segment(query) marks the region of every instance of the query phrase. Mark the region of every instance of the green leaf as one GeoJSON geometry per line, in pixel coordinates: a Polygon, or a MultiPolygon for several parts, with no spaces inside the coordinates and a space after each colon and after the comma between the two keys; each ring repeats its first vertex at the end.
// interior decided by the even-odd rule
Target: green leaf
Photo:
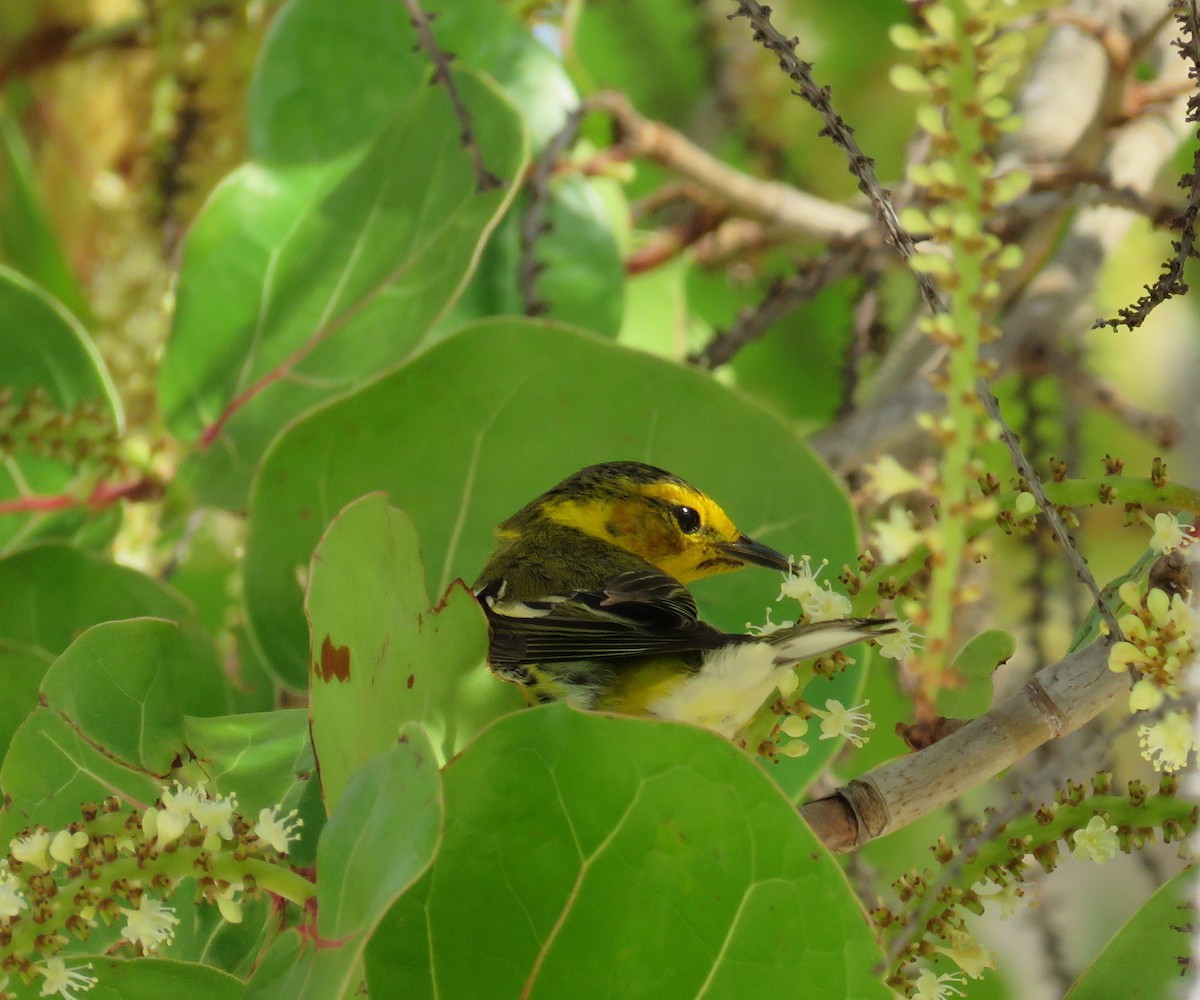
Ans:
{"type": "Polygon", "coordinates": [[[173,761],[185,753],[183,709],[175,685],[175,672],[193,670],[189,649],[177,624],[159,619],[146,618],[97,624],[81,635],[48,670],[41,687],[49,706],[64,715],[90,741],[132,764],[165,778],[172,768],[173,761]]]}
{"type": "Polygon", "coordinates": [[[85,993],[88,1000],[162,1000],[163,996],[203,997],[207,1000],[241,1000],[244,985],[236,977],[205,965],[162,958],[144,957],[130,960],[100,955],[64,955],[68,968],[78,969],[86,965],[85,973],[94,977],[99,981],[85,993]]]}
{"type": "Polygon", "coordinates": [[[15,730],[35,707],[42,679],[54,657],[40,649],[26,644],[0,640],[0,674],[4,679],[4,697],[0,701],[0,760],[4,756],[15,730]]]}
{"type": "Polygon", "coordinates": [[[191,608],[182,597],[153,578],[61,544],[47,542],[0,559],[0,638],[54,658],[91,625],[103,622],[141,617],[166,619],[180,623],[179,655],[172,657],[171,668],[180,705],[191,715],[213,715],[226,711],[228,682],[213,642],[191,618],[191,608]]]}
{"type": "MultiPolygon", "coordinates": [[[[334,157],[369,139],[389,121],[397,106],[397,96],[409,93],[430,76],[432,66],[428,53],[419,47],[405,8],[391,0],[361,0],[349,6],[334,0],[293,0],[275,15],[251,84],[248,116],[251,151],[257,160],[279,163],[306,162],[334,157]]],[[[454,54],[457,65],[468,65],[492,75],[520,110],[539,146],[562,125],[565,110],[578,100],[558,59],[536,39],[506,5],[487,0],[423,0],[422,7],[432,18],[432,29],[443,50],[454,54]]]]}
{"type": "Polygon", "coordinates": [[[970,719],[984,713],[990,705],[993,693],[992,679],[996,668],[1012,657],[1015,651],[1015,642],[1011,634],[999,629],[990,629],[972,638],[959,650],[952,664],[953,671],[962,681],[962,687],[942,688],[937,699],[938,710],[941,714],[954,718],[970,719]]]}
{"type": "Polygon", "coordinates": [[[32,823],[41,823],[51,828],[60,828],[79,819],[81,804],[101,801],[112,795],[140,807],[151,804],[161,792],[162,781],[129,766],[94,746],[77,728],[51,708],[37,708],[17,730],[0,769],[0,787],[9,801],[0,812],[0,843],[6,843],[21,829],[32,823]]]}
{"type": "Polygon", "coordinates": [[[196,758],[196,766],[210,791],[224,795],[235,794],[245,815],[257,815],[259,809],[285,802],[293,791],[298,778],[307,776],[314,766],[308,735],[308,713],[301,709],[256,714],[203,718],[188,717],[184,721],[187,745],[196,758]]]}
{"type": "MultiPolygon", "coordinates": [[[[288,428],[265,459],[251,501],[244,588],[252,636],[281,681],[301,689],[308,681],[309,639],[300,584],[324,526],[346,503],[374,490],[386,491],[417,527],[427,570],[427,593],[440,596],[455,578],[473,581],[493,547],[492,528],[533,497],[585,465],[614,458],[649,461],[685,477],[716,497],[741,529],[786,553],[827,557],[835,568],[853,560],[856,549],[854,522],[846,495],[795,431],[773,414],[699,373],[548,323],[499,319],[468,327],[358,393],[331,404],[288,428]]],[[[694,589],[706,618],[730,630],[763,620],[764,608],[778,596],[778,578],[760,569],[699,582],[694,589]]],[[[797,788],[821,767],[833,749],[827,740],[788,772],[797,788]]],[[[857,667],[838,677],[826,697],[850,698],[860,677],[857,667]]],[[[795,617],[783,606],[775,618],[795,617]]]]}
{"type": "Polygon", "coordinates": [[[736,997],[747,1000],[794,996],[800,983],[806,1000],[882,999],[891,995],[870,973],[883,958],[865,915],[839,869],[773,783],[740,751],[713,734],[688,726],[584,714],[559,704],[502,718],[444,769],[446,823],[443,841],[429,873],[397,903],[373,937],[366,956],[370,991],[374,996],[504,998],[559,998],[579,995],[579,983],[587,983],[587,995],[650,998],[736,997]]]}
{"type": "Polygon", "coordinates": [[[13,114],[0,112],[0,250],[5,262],[53,295],[73,314],[87,320],[89,316],[88,304],[79,283],[69,267],[47,213],[28,145],[13,114]]]}
{"type": "Polygon", "coordinates": [[[204,448],[189,473],[201,498],[218,505],[242,506],[253,468],[272,436],[296,414],[362,383],[409,355],[460,291],[524,164],[520,121],[500,94],[466,71],[455,77],[488,168],[505,181],[501,188],[482,193],[444,87],[425,86],[404,93],[389,124],[367,146],[324,164],[290,167],[247,164],[228,177],[213,194],[189,233],[179,280],[176,311],[160,372],[160,403],[171,431],[186,441],[200,440],[204,448]]]}
{"type": "Polygon", "coordinates": [[[1195,870],[1188,869],[1161,886],[1113,938],[1072,987],[1064,1000],[1107,1000],[1118,997],[1134,1000],[1172,1000],[1180,995],[1180,968],[1191,952],[1190,928],[1194,915],[1191,905],[1195,884],[1195,870]]]}
{"type": "MultiPolygon", "coordinates": [[[[0,376],[0,389],[10,390],[17,406],[32,389],[41,389],[51,406],[63,411],[86,401],[95,402],[116,427],[120,425],[121,415],[115,391],[101,360],[82,326],[63,306],[25,276],[0,265],[0,339],[4,360],[0,376]]],[[[0,467],[0,502],[28,495],[53,496],[70,489],[79,475],[78,465],[31,452],[23,443],[23,433],[36,432],[28,423],[15,420],[5,429],[14,439],[10,457],[0,467]]],[[[85,508],[60,512],[50,510],[25,513],[0,514],[0,552],[40,536],[68,536],[91,516],[85,508]]],[[[76,484],[76,488],[86,495],[86,487],[76,484]]]]}
{"type": "Polygon", "coordinates": [[[435,756],[427,738],[417,725],[404,726],[392,746],[355,773],[323,833],[318,849],[318,930],[324,941],[320,947],[303,948],[298,932],[288,931],[267,952],[247,986],[246,1000],[334,1000],[355,995],[361,979],[361,958],[370,934],[398,896],[426,869],[437,845],[442,819],[442,798],[435,756]]]}
{"type": "Polygon", "coordinates": [[[455,754],[485,723],[524,704],[516,688],[494,676],[486,666],[487,632],[484,616],[472,594],[456,586],[431,610],[416,532],[406,515],[388,505],[385,496],[376,492],[350,504],[334,519],[313,557],[306,608],[312,627],[313,658],[311,684],[312,731],[326,805],[333,812],[351,773],[395,743],[398,726],[409,720],[420,722],[432,737],[440,762],[455,754]]]}

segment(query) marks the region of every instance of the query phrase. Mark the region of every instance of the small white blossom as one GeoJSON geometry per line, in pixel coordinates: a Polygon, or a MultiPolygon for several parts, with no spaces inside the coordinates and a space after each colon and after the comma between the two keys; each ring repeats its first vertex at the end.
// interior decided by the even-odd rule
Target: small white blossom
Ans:
{"type": "Polygon", "coordinates": [[[965,982],[965,977],[960,973],[948,973],[938,976],[930,968],[923,968],[914,983],[915,991],[912,995],[913,1000],[949,1000],[954,997],[966,997],[965,993],[956,987],[965,982]]]}
{"type": "Polygon", "coordinates": [[[63,1000],[76,1000],[76,995],[72,991],[86,992],[92,989],[98,981],[95,977],[88,975],[80,970],[92,968],[90,963],[75,969],[68,968],[62,958],[56,957],[46,960],[42,966],[37,968],[37,972],[46,979],[39,992],[40,997],[49,997],[56,994],[63,1000]]]}
{"type": "Polygon", "coordinates": [[[1150,546],[1153,550],[1162,554],[1167,554],[1181,547],[1192,539],[1195,531],[1194,526],[1186,522],[1181,523],[1172,513],[1158,513],[1151,522],[1147,514],[1142,516],[1153,529],[1150,546]]]}
{"type": "Polygon", "coordinates": [[[1191,752],[1197,748],[1191,720],[1186,711],[1168,711],[1156,725],[1139,727],[1139,738],[1142,756],[1153,764],[1157,770],[1171,772],[1179,770],[1186,766],[1191,752]]]}
{"type": "Polygon", "coordinates": [[[890,509],[886,520],[875,522],[872,533],[872,542],[884,563],[891,564],[900,562],[916,549],[923,541],[923,534],[913,525],[910,515],[903,507],[895,506],[890,509]]]}
{"type": "Polygon", "coordinates": [[[870,715],[861,711],[869,705],[869,700],[855,707],[847,708],[837,699],[828,699],[824,710],[812,708],[813,714],[820,718],[821,740],[845,738],[857,747],[861,747],[870,739],[864,733],[876,727],[870,715]]]}
{"type": "Polygon", "coordinates": [[[1105,863],[1115,857],[1120,847],[1116,826],[1110,826],[1102,816],[1094,815],[1085,828],[1075,831],[1072,837],[1072,852],[1075,857],[1084,860],[1090,860],[1100,864],[1105,863]]]}
{"type": "Polygon", "coordinates": [[[916,637],[909,622],[899,619],[895,624],[895,631],[877,637],[875,641],[880,654],[884,657],[899,661],[905,659],[916,647],[916,637]]]}
{"type": "Polygon", "coordinates": [[[27,836],[15,839],[10,843],[10,853],[16,861],[31,864],[43,871],[48,871],[54,866],[48,855],[50,840],[49,832],[43,830],[39,830],[27,836]]]}
{"type": "Polygon", "coordinates": [[[811,556],[804,555],[798,563],[793,563],[784,578],[777,600],[783,600],[786,596],[803,604],[807,599],[822,588],[817,581],[821,572],[828,564],[828,560],[823,560],[814,572],[811,566],[811,556]]]}
{"type": "Polygon", "coordinates": [[[10,871],[6,862],[0,862],[0,918],[7,918],[19,916],[21,910],[27,908],[28,904],[21,894],[21,880],[10,871]]]}
{"type": "Polygon", "coordinates": [[[936,950],[944,954],[958,965],[961,970],[972,979],[979,979],[985,970],[996,967],[995,955],[965,931],[955,931],[950,934],[948,947],[939,946],[936,950]]]}
{"type": "Polygon", "coordinates": [[[225,840],[233,839],[232,817],[237,808],[236,795],[209,797],[204,790],[200,788],[198,797],[191,810],[194,818],[205,831],[225,840]]]}
{"type": "Polygon", "coordinates": [[[794,739],[798,739],[803,737],[807,734],[809,727],[809,723],[807,719],[799,716],[787,716],[780,725],[780,730],[786,735],[794,739]]]}
{"type": "Polygon", "coordinates": [[[283,817],[277,816],[278,807],[262,808],[253,831],[256,836],[282,855],[288,853],[288,844],[299,837],[297,831],[303,821],[297,818],[298,812],[294,809],[283,817]]]}
{"type": "Polygon", "coordinates": [[[778,623],[773,622],[771,617],[773,612],[773,608],[767,607],[765,613],[765,622],[760,626],[747,622],[745,625],[746,630],[749,634],[760,637],[768,636],[782,629],[792,627],[795,623],[789,619],[778,623]]]}
{"type": "Polygon", "coordinates": [[[892,456],[884,455],[876,462],[866,464],[865,469],[867,476],[866,490],[871,497],[879,503],[883,503],[898,495],[924,489],[925,485],[921,479],[904,467],[892,456]]]}
{"type": "Polygon", "coordinates": [[[237,924],[242,922],[244,916],[241,901],[235,897],[245,888],[242,882],[236,882],[231,884],[217,895],[216,902],[222,917],[231,924],[237,924]]]}
{"type": "Polygon", "coordinates": [[[179,922],[174,910],[147,894],[142,894],[137,909],[121,908],[120,912],[127,917],[127,924],[121,934],[122,938],[140,946],[144,953],[152,953],[164,944],[168,944],[173,940],[176,926],[179,922]]]}
{"type": "Polygon", "coordinates": [[[1162,705],[1165,699],[1165,694],[1162,688],[1153,681],[1147,678],[1143,678],[1135,683],[1130,692],[1128,706],[1131,713],[1141,711],[1154,711],[1162,705]]]}
{"type": "Polygon", "coordinates": [[[803,609],[811,621],[816,622],[835,620],[847,617],[852,612],[852,604],[848,597],[827,587],[818,589],[803,602],[803,609]]]}
{"type": "Polygon", "coordinates": [[[88,843],[88,835],[82,831],[73,832],[64,829],[56,833],[50,841],[49,848],[49,855],[56,861],[68,865],[72,863],[77,852],[88,843]]]}

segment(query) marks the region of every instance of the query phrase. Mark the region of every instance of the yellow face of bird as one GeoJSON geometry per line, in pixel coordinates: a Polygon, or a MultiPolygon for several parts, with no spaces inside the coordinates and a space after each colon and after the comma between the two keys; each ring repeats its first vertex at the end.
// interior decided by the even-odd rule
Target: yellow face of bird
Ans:
{"type": "Polygon", "coordinates": [[[789,563],[785,556],[743,535],[719,505],[707,495],[683,481],[664,474],[662,479],[648,480],[616,476],[599,491],[553,491],[544,498],[540,513],[549,519],[607,541],[637,555],[685,584],[714,574],[732,571],[750,563],[786,571],[789,563]]]}

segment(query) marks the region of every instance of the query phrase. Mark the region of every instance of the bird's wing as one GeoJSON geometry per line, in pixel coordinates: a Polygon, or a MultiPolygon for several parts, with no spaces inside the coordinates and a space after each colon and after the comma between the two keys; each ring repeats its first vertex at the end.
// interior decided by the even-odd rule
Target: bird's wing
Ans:
{"type": "Polygon", "coordinates": [[[628,657],[654,653],[698,651],[730,643],[732,637],[698,620],[695,602],[685,587],[671,576],[653,569],[624,572],[607,579],[602,587],[519,601],[505,599],[501,582],[477,593],[490,621],[492,636],[489,658],[495,667],[533,663],[548,663],[628,657]]]}

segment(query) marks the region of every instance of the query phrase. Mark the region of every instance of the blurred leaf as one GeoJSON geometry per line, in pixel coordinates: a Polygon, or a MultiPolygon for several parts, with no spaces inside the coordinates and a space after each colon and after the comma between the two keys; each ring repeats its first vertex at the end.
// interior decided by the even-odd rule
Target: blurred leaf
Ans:
{"type": "Polygon", "coordinates": [[[183,709],[175,684],[175,673],[194,670],[189,650],[177,623],[159,619],[145,618],[97,624],[82,634],[50,667],[41,686],[48,705],[62,714],[89,740],[124,760],[165,779],[175,760],[186,755],[183,709]]]}
{"type": "Polygon", "coordinates": [[[217,188],[190,231],[179,280],[175,318],[160,371],[160,403],[171,431],[188,442],[216,434],[188,474],[203,501],[231,507],[242,506],[252,470],[273,434],[300,412],[362,383],[410,354],[460,291],[524,163],[519,119],[499,94],[465,71],[455,79],[471,114],[487,167],[506,181],[502,188],[481,194],[444,88],[426,86],[397,98],[397,113],[368,146],[328,163],[291,168],[246,164],[217,188]]]}
{"type": "Polygon", "coordinates": [[[57,299],[70,312],[86,321],[90,321],[90,310],[80,285],[68,265],[48,216],[27,143],[13,115],[0,108],[0,250],[5,262],[57,299]]]}
{"type": "Polygon", "coordinates": [[[490,727],[444,770],[447,826],[431,871],[393,907],[367,948],[368,981],[372,996],[495,998],[576,997],[583,982],[589,995],[655,998],[734,997],[747,1000],[794,996],[801,982],[806,1000],[888,998],[889,993],[870,973],[883,958],[865,915],[839,869],[774,785],[740,751],[721,738],[693,727],[579,713],[560,703],[506,717],[490,727]]]}
{"type": "Polygon", "coordinates": [[[404,726],[397,741],[354,774],[323,832],[318,850],[318,920],[323,946],[303,948],[297,931],[284,933],[269,950],[247,984],[246,1000],[333,1000],[356,995],[361,978],[361,956],[372,931],[400,893],[424,871],[437,845],[442,817],[441,791],[435,756],[427,739],[417,725],[404,726]]]}
{"type": "Polygon", "coordinates": [[[1129,1000],[1173,1000],[1180,995],[1181,969],[1191,953],[1195,871],[1189,868],[1161,886],[1113,938],[1072,987],[1064,1000],[1108,1000],[1117,997],[1129,1000]]]}
{"type": "MultiPolygon", "coordinates": [[[[533,285],[537,300],[544,309],[540,318],[565,322],[604,336],[614,336],[622,324],[625,301],[624,268],[615,233],[619,223],[609,206],[616,196],[601,194],[602,180],[567,175],[554,181],[544,221],[549,226],[538,239],[535,257],[539,270],[533,285]]],[[[489,242],[475,275],[453,310],[439,324],[447,333],[470,321],[503,314],[520,314],[526,311],[517,275],[521,260],[521,227],[525,224],[530,198],[523,194],[501,222],[489,242]]],[[[622,212],[628,209],[620,199],[622,212]]]]}
{"type": "MultiPolygon", "coordinates": [[[[0,265],[0,347],[4,360],[0,375],[0,389],[10,390],[15,404],[20,404],[32,389],[44,390],[48,404],[59,410],[68,410],[84,401],[96,403],[115,425],[120,425],[121,415],[116,393],[101,360],[83,327],[62,305],[24,275],[0,265]]],[[[12,500],[27,494],[53,496],[67,489],[79,476],[79,463],[55,460],[32,452],[23,442],[23,435],[40,433],[29,421],[11,420],[5,430],[15,443],[5,448],[6,461],[0,465],[0,500],[12,500]]],[[[66,536],[91,517],[85,508],[63,512],[43,511],[0,515],[0,552],[40,536],[66,536]]]]}
{"type": "Polygon", "coordinates": [[[4,682],[4,698],[0,700],[0,760],[4,755],[14,732],[36,705],[42,678],[53,659],[47,652],[30,645],[0,639],[0,675],[4,682]]]}
{"type": "MultiPolygon", "coordinates": [[[[251,634],[282,681],[300,689],[308,680],[309,640],[299,584],[323,528],[344,504],[374,490],[383,490],[414,521],[427,567],[427,593],[441,595],[455,578],[473,581],[493,547],[492,528],[533,497],[585,465],[614,458],[649,461],[681,475],[715,495],[741,529],[786,553],[811,553],[838,566],[855,558],[855,532],[847,497],[794,430],[764,409],[717,384],[708,376],[548,323],[500,319],[468,327],[368,387],[297,422],[276,443],[263,464],[251,502],[244,586],[251,634]]],[[[752,569],[694,585],[706,617],[724,628],[741,630],[746,621],[762,622],[764,607],[777,596],[777,577],[752,569]]],[[[829,740],[797,765],[796,782],[816,774],[833,749],[829,740]]],[[[830,697],[849,698],[861,675],[857,667],[837,677],[830,697]]]]}
{"type": "Polygon", "coordinates": [[[960,687],[945,687],[938,692],[937,703],[939,713],[952,718],[970,719],[982,714],[989,708],[993,694],[992,678],[997,667],[1012,657],[1016,648],[1012,635],[1000,629],[990,629],[975,636],[960,649],[953,660],[952,669],[964,685],[960,687]]]}
{"type": "Polygon", "coordinates": [[[385,495],[376,492],[350,504],[334,519],[313,557],[305,608],[312,627],[313,662],[310,689],[313,737],[327,809],[334,811],[348,779],[358,768],[395,743],[398,727],[408,720],[419,722],[431,736],[439,763],[458,752],[480,728],[501,714],[525,705],[516,687],[496,678],[486,666],[487,625],[476,600],[463,587],[455,587],[431,610],[416,533],[406,515],[388,505],[385,495]]]}
{"type": "MultiPolygon", "coordinates": [[[[373,137],[391,118],[398,107],[398,96],[412,92],[432,76],[429,54],[419,47],[404,5],[393,0],[360,0],[349,7],[338,0],[292,0],[275,16],[252,80],[248,115],[252,156],[267,163],[298,163],[332,158],[373,137]]],[[[488,0],[421,0],[441,49],[454,55],[457,66],[468,65],[493,77],[518,107],[538,147],[561,126],[566,109],[578,99],[559,62],[503,4],[488,0]]]]}

